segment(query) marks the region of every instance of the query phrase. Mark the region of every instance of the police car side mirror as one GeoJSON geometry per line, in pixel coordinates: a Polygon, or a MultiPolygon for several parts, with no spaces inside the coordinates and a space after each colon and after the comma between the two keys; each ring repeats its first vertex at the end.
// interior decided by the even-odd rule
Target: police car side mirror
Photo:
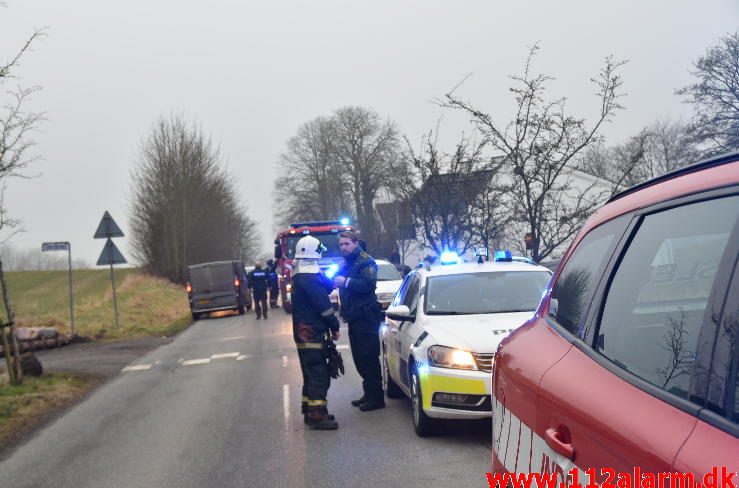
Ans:
{"type": "Polygon", "coordinates": [[[405,305],[390,306],[385,312],[386,317],[390,318],[391,320],[402,321],[411,321],[415,320],[415,316],[411,314],[409,308],[405,305]]]}

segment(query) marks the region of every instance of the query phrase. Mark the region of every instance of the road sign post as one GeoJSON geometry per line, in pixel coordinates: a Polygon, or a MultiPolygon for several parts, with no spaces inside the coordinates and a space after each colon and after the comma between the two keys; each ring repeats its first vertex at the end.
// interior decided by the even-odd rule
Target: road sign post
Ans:
{"type": "Polygon", "coordinates": [[[123,237],[124,234],[107,211],[106,211],[93,238],[103,238],[107,239],[102,252],[97,262],[98,266],[106,265],[110,266],[115,323],[116,330],[119,330],[119,314],[116,294],[114,268],[114,264],[126,264],[126,260],[110,238],[116,237],[123,237]]]}
{"type": "Polygon", "coordinates": [[[73,284],[72,273],[71,246],[69,242],[48,242],[42,244],[42,252],[57,251],[61,251],[66,250],[68,253],[68,286],[70,310],[70,322],[71,334],[74,338],[76,334],[76,330],[74,316],[73,284]]]}

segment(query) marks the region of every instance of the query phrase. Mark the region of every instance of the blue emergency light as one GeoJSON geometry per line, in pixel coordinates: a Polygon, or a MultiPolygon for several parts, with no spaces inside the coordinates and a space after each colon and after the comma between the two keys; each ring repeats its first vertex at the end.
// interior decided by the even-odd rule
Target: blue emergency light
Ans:
{"type": "Polygon", "coordinates": [[[338,271],[339,267],[338,264],[331,264],[324,272],[325,276],[329,278],[330,279],[332,279],[338,271]]]}
{"type": "Polygon", "coordinates": [[[495,254],[495,261],[512,261],[513,259],[512,254],[510,251],[506,250],[504,251],[496,251],[495,254]]]}
{"type": "Polygon", "coordinates": [[[348,226],[350,223],[350,219],[346,217],[344,217],[340,219],[340,221],[341,225],[346,226],[348,226]]]}
{"type": "Polygon", "coordinates": [[[440,263],[443,265],[457,264],[460,262],[460,258],[455,252],[449,251],[444,251],[440,256],[440,263]]]}

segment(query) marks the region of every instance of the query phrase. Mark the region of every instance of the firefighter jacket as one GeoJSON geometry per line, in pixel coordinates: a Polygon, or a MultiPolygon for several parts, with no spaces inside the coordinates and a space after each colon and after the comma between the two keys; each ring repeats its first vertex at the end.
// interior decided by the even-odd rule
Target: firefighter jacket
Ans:
{"type": "Polygon", "coordinates": [[[300,273],[293,276],[292,283],[292,313],[294,338],[296,343],[324,343],[324,335],[327,330],[334,332],[339,331],[339,323],[334,313],[333,306],[330,301],[328,295],[332,288],[332,282],[320,273],[300,273]]]}
{"type": "Polygon", "coordinates": [[[260,267],[257,267],[249,273],[248,278],[248,285],[250,289],[252,289],[255,296],[258,297],[266,296],[268,285],[268,275],[267,271],[260,267]]]}
{"type": "Polygon", "coordinates": [[[381,308],[377,301],[375,290],[377,279],[377,266],[373,258],[359,247],[353,253],[345,258],[344,262],[337,274],[346,277],[345,285],[339,289],[341,306],[341,315],[350,325],[350,329],[360,332],[377,332],[382,316],[381,308]]]}

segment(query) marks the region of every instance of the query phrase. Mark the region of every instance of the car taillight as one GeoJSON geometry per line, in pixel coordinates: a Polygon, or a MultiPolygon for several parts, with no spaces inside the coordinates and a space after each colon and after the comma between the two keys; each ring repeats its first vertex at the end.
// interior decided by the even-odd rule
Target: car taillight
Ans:
{"type": "Polygon", "coordinates": [[[187,283],[186,288],[187,293],[191,293],[192,291],[192,287],[190,283],[187,283]]]}
{"type": "Polygon", "coordinates": [[[238,288],[240,284],[240,282],[237,277],[236,279],[235,277],[234,282],[234,286],[238,288]]]}

